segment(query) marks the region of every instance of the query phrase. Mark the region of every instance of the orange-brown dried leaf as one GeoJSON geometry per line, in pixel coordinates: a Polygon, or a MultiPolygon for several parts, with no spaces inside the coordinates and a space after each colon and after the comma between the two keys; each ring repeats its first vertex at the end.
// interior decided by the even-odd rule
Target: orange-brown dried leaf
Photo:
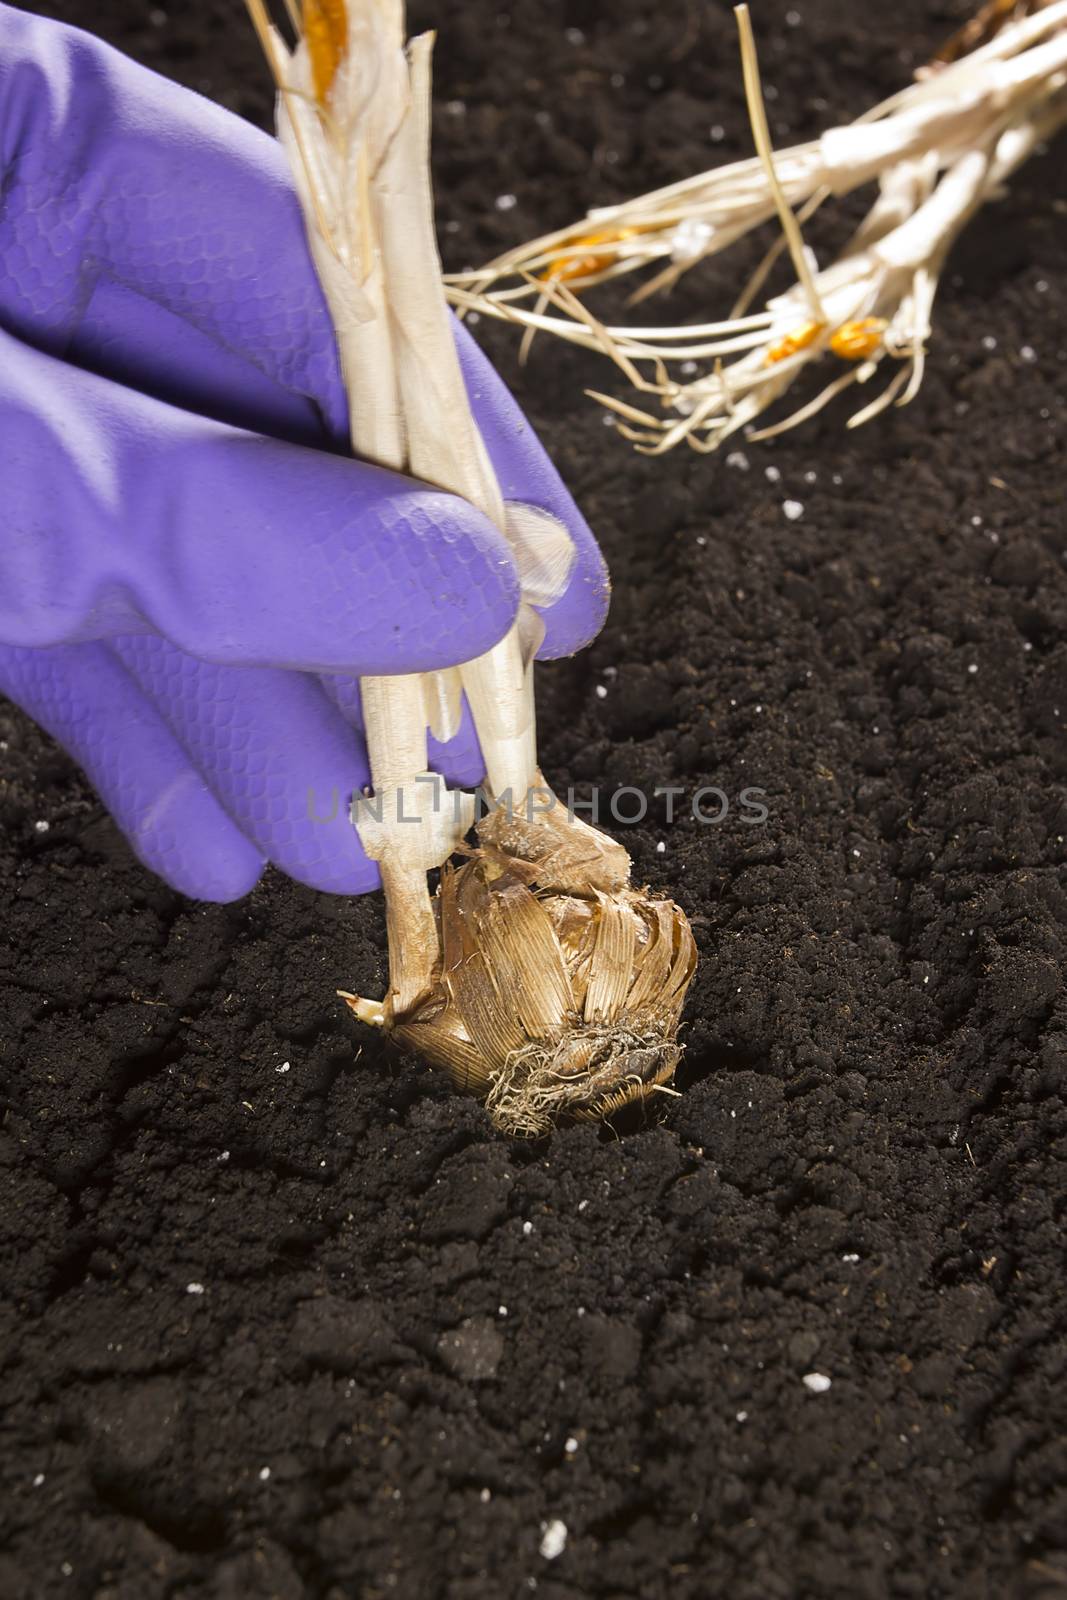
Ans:
{"type": "Polygon", "coordinates": [[[449,875],[447,897],[442,879],[441,932],[444,957],[442,979],[474,1046],[488,1064],[501,1062],[525,1043],[525,1035],[514,1013],[510,997],[499,993],[482,941],[488,917],[489,891],[480,872],[467,867],[449,875]]]}
{"type": "Polygon", "coordinates": [[[588,899],[560,894],[548,894],[540,901],[550,918],[563,955],[570,983],[575,1013],[581,1015],[584,1011],[598,929],[598,918],[595,904],[588,899]]]}
{"type": "Polygon", "coordinates": [[[846,322],[836,329],[829,340],[830,350],[841,359],[855,361],[869,359],[880,347],[888,324],[884,318],[871,316],[846,322]]]}
{"type": "Polygon", "coordinates": [[[348,25],[345,0],[303,0],[302,13],[303,32],[309,53],[315,96],[321,106],[325,104],[347,45],[348,25]]]}
{"type": "Polygon", "coordinates": [[[765,364],[774,365],[793,356],[810,347],[824,330],[826,324],[813,320],[799,325],[787,333],[767,350],[765,364]]]}
{"type": "Polygon", "coordinates": [[[990,41],[1006,26],[1042,8],[1049,0],[988,0],[973,17],[947,39],[932,58],[933,63],[941,66],[953,63],[990,41]]]}
{"type": "Polygon", "coordinates": [[[617,1019],[625,1001],[632,981],[637,932],[634,914],[628,903],[599,895],[599,915],[597,937],[584,1007],[584,1021],[610,1023],[617,1019]]]}
{"type": "Polygon", "coordinates": [[[432,1020],[425,1021],[417,1017],[402,1023],[394,1029],[393,1036],[401,1045],[417,1052],[434,1068],[447,1071],[457,1089],[463,1092],[484,1096],[491,1081],[489,1066],[468,1037],[462,1021],[451,1007],[432,1020]]]}
{"type": "Polygon", "coordinates": [[[482,925],[481,940],[497,989],[516,1014],[528,1038],[550,1038],[558,1034],[573,1015],[574,1001],[563,957],[550,917],[529,889],[519,881],[500,883],[489,897],[488,913],[482,925]]]}
{"type": "Polygon", "coordinates": [[[670,981],[673,958],[675,908],[669,902],[645,902],[640,909],[648,929],[648,936],[643,948],[639,947],[634,979],[626,1003],[627,1014],[636,1017],[655,1008],[666,984],[670,981]]]}

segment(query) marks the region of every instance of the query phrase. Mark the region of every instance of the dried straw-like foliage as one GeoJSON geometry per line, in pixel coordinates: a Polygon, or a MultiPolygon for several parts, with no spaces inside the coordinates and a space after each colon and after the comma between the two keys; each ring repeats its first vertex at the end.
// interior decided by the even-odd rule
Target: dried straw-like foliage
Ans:
{"type": "Polygon", "coordinates": [[[496,1125],[513,1134],[539,1136],[556,1120],[605,1116],[632,1100],[664,1091],[681,1053],[676,1030],[697,955],[683,911],[630,888],[627,851],[556,804],[537,769],[531,658],[539,635],[534,606],[549,603],[571,557],[567,530],[533,506],[507,509],[466,397],[436,255],[427,154],[431,41],[426,35],[404,46],[402,0],[305,0],[291,49],[271,23],[262,0],[246,0],[279,86],[278,123],[303,209],[312,253],[333,316],[349,400],[354,451],[471,499],[511,539],[524,587],[520,620],[495,649],[451,672],[362,679],[363,718],[378,811],[376,820],[356,820],[365,850],[380,863],[387,907],[391,982],[384,1002],[343,996],[361,1021],[381,1027],[486,1101],[496,1125]],[[473,815],[473,796],[453,796],[443,805],[427,765],[427,722],[441,739],[456,731],[461,689],[470,703],[496,805],[478,829],[479,846],[461,868],[444,867],[438,896],[431,902],[426,875],[457,850],[473,815]]]}
{"type": "Polygon", "coordinates": [[[852,428],[915,396],[922,382],[934,300],[947,254],[961,229],[1047,137],[1067,121],[1067,2],[993,0],[908,87],[848,126],[832,128],[815,141],[772,153],[747,7],[737,7],[745,85],[757,156],[682,181],[623,205],[593,210],[580,222],[507,253],[484,268],[448,280],[454,306],[518,323],[524,330],[524,354],[536,332],[548,332],[609,357],[641,395],[638,404],[589,391],[618,417],[620,432],[647,453],[661,454],[683,440],[699,451],[712,451],[743,428],[751,439],[769,438],[811,417],[844,389],[868,384],[887,362],[896,369],[886,387],[848,421],[852,428]],[[781,231],[725,319],[691,326],[604,325],[582,298],[589,289],[642,270],[655,269],[629,300],[636,305],[776,217],[781,231]],[[801,227],[826,203],[870,183],[878,188],[868,214],[835,262],[821,270],[803,241],[801,227]],[[813,366],[826,359],[839,369],[827,384],[785,418],[756,429],[752,425],[813,366]],[[796,282],[754,310],[757,298],[781,254],[789,253],[796,282]],[[670,370],[682,362],[703,364],[698,377],[682,382],[670,370]]]}

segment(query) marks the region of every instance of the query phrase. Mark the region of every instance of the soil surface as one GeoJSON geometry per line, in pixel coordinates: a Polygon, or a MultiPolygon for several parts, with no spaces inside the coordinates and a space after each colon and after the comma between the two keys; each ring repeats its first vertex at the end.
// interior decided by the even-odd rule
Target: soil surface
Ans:
{"type": "MultiPolygon", "coordinates": [[[[682,1096],[635,1130],[574,1129],[533,1146],[507,1140],[435,1075],[370,1043],[333,998],[338,986],[379,994],[385,981],[382,905],[314,895],[275,875],[229,909],[185,902],[141,870],[73,765],[14,709],[3,705],[0,1218],[0,1594],[7,1600],[413,1600],[730,1595],[730,1600],[875,1600],[898,1596],[1049,1600],[1067,1592],[1067,1365],[1062,1236],[1067,1185],[1067,540],[1061,507],[1067,321],[1064,147],[1036,160],[961,243],[945,279],[926,385],[913,407],[846,434],[843,411],[736,460],[633,455],[581,390],[609,377],[596,360],[541,343],[520,373],[512,334],[479,326],[605,545],[617,583],[611,621],[587,655],[541,671],[544,768],[555,783],[722,788],[732,803],[722,823],[666,822],[663,796],[626,836],[638,876],[666,888],[692,915],[703,955],[690,1003],[682,1096]],[[746,821],[738,796],[765,789],[766,823],[746,821]]],[[[457,267],[609,201],[750,151],[732,23],[726,4],[415,4],[413,24],[439,23],[436,165],[445,251],[457,267]]],[[[963,1],[761,0],[755,11],[776,141],[805,139],[896,89],[970,9],[963,1]]],[[[237,0],[150,9],[121,0],[63,0],[50,9],[263,124],[271,116],[264,71],[237,0]]],[[[676,294],[680,317],[728,303],[738,268],[727,258],[676,294]]]]}

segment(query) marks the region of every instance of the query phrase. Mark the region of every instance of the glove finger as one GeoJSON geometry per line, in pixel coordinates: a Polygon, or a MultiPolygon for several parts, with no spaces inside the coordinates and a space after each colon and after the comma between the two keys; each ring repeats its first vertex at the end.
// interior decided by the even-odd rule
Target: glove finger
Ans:
{"type": "Polygon", "coordinates": [[[404,673],[453,664],[490,648],[510,626],[518,603],[518,578],[508,544],[491,522],[467,502],[382,469],[209,422],[47,356],[0,331],[0,462],[3,466],[5,538],[0,549],[0,639],[9,644],[45,646],[153,629],[201,659],[366,673],[404,673]]]}
{"type": "Polygon", "coordinates": [[[575,653],[597,636],[607,613],[611,589],[606,566],[597,542],[537,437],[500,377],[465,328],[456,324],[457,349],[471,405],[506,502],[537,508],[558,520],[568,532],[574,548],[573,561],[560,594],[548,604],[535,606],[545,623],[545,637],[537,653],[539,659],[550,659],[575,653]]]}
{"type": "MultiPolygon", "coordinates": [[[[4,107],[5,149],[19,152],[5,187],[6,272],[0,280],[0,321],[29,343],[196,412],[306,443],[328,438],[340,449],[347,441],[347,408],[331,321],[308,251],[303,222],[280,146],[236,117],[137,66],[83,33],[0,7],[0,94],[4,107]],[[255,248],[255,239],[270,239],[269,251],[255,248]]],[[[524,502],[558,518],[574,542],[575,560],[562,596],[541,608],[546,626],[541,657],[570,654],[596,635],[606,610],[608,585],[594,538],[505,387],[463,329],[457,329],[460,357],[476,414],[507,501],[524,502]]]]}
{"type": "Polygon", "coordinates": [[[84,644],[43,651],[0,646],[0,688],[55,738],[81,767],[141,862],[180,892],[196,899],[225,902],[240,898],[256,884],[264,865],[263,858],[221,807],[154,706],[104,645],[84,644]]]}
{"type": "Polygon", "coordinates": [[[232,668],[199,661],[161,639],[139,636],[114,639],[110,647],[162,714],[230,816],[269,861],[295,880],[327,892],[359,894],[380,886],[377,864],[366,857],[350,818],[350,801],[370,780],[363,743],[343,719],[313,675],[270,669],[232,668]]]}
{"type": "MultiPolygon", "coordinates": [[[[472,788],[481,782],[486,769],[473,719],[465,694],[462,698],[460,723],[456,733],[449,740],[439,740],[427,729],[428,763],[429,770],[438,773],[450,787],[472,788]]],[[[358,677],[336,674],[322,675],[320,680],[328,696],[351,727],[362,733],[364,728],[358,677]]]]}
{"type": "Polygon", "coordinates": [[[308,253],[303,222],[283,152],[274,140],[230,112],[136,64],[86,33],[3,6],[0,10],[0,178],[4,192],[5,271],[0,281],[0,320],[29,342],[205,415],[310,442],[326,433],[341,445],[347,436],[347,408],[330,317],[308,253]]]}

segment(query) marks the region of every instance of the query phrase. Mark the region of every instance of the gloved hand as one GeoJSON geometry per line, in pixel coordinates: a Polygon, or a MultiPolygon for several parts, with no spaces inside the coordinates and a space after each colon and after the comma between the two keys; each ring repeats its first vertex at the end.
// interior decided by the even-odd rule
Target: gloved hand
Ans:
{"type": "MultiPolygon", "coordinates": [[[[376,887],[379,875],[347,819],[348,799],[369,781],[358,721],[358,675],[417,671],[453,664],[489,648],[510,626],[520,595],[514,558],[498,531],[467,502],[346,456],[347,410],[333,334],[282,155],[274,141],[220,108],[136,66],[89,36],[0,6],[0,685],[79,761],[142,861],[179,889],[200,899],[231,900],[250,890],[268,859],[304,884],[350,894],[376,887]]],[[[507,391],[467,334],[456,328],[468,393],[506,500],[551,512],[569,531],[575,553],[562,596],[544,608],[543,657],[572,653],[596,634],[607,608],[607,575],[589,530],[507,391]]],[[[432,746],[434,766],[452,783],[474,784],[482,771],[470,718],[449,746],[432,746]]]]}

